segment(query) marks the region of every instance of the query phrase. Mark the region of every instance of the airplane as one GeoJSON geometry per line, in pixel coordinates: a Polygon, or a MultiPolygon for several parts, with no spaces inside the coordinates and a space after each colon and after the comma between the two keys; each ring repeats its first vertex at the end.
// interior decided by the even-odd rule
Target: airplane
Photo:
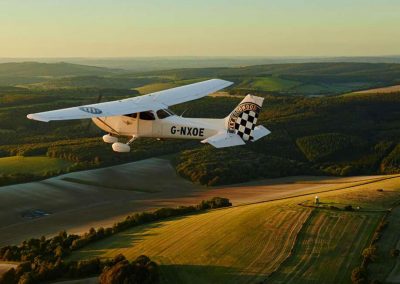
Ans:
{"type": "Polygon", "coordinates": [[[271,133],[263,125],[257,125],[257,121],[263,102],[263,98],[248,94],[240,103],[227,117],[220,119],[198,118],[188,118],[174,114],[169,108],[170,106],[198,99],[230,86],[234,83],[216,78],[205,81],[169,89],[131,98],[81,106],[36,113],[27,115],[27,118],[45,122],[57,120],[91,119],[98,127],[109,134],[103,135],[103,141],[112,144],[112,149],[116,152],[130,152],[130,143],[141,137],[148,137],[160,139],[167,138],[190,139],[199,139],[203,143],[207,143],[217,148],[236,146],[256,141],[271,133]],[[127,142],[123,143],[118,141],[120,136],[132,138],[127,142]]]}

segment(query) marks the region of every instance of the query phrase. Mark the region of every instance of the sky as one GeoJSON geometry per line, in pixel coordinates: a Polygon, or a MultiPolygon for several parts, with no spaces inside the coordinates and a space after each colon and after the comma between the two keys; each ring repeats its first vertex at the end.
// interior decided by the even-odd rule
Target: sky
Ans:
{"type": "Polygon", "coordinates": [[[0,0],[0,57],[141,57],[164,56],[367,56],[400,55],[400,0],[394,0],[253,0],[140,0],[0,0]]]}

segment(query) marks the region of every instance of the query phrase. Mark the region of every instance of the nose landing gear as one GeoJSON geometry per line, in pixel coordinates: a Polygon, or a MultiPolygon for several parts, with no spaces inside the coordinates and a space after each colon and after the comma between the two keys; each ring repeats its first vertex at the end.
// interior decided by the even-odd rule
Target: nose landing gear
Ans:
{"type": "Polygon", "coordinates": [[[116,142],[118,142],[118,138],[109,134],[105,135],[102,137],[104,142],[107,143],[112,144],[116,142]]]}

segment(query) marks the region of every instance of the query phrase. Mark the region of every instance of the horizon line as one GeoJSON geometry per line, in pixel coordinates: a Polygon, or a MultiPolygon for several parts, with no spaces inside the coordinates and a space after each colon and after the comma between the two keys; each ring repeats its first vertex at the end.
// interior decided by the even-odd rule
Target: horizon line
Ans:
{"type": "Polygon", "coordinates": [[[299,58],[297,59],[306,58],[367,58],[400,57],[400,54],[390,54],[386,55],[340,55],[314,56],[312,55],[308,56],[304,55],[300,56],[294,55],[282,56],[264,55],[266,56],[250,55],[215,55],[211,56],[203,55],[182,55],[170,56],[166,55],[144,56],[47,56],[27,56],[9,57],[11,56],[0,57],[0,59],[58,59],[62,58],[69,59],[127,59],[139,59],[162,58],[272,58],[299,58]]]}

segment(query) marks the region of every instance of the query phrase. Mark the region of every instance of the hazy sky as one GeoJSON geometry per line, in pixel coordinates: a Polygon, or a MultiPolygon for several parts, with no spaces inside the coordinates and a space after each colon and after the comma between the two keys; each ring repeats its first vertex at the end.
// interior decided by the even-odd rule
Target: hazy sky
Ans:
{"type": "Polygon", "coordinates": [[[199,0],[195,1],[183,0],[109,0],[0,0],[0,57],[65,57],[174,56],[324,56],[389,55],[400,54],[400,0],[235,0],[199,0]]]}

